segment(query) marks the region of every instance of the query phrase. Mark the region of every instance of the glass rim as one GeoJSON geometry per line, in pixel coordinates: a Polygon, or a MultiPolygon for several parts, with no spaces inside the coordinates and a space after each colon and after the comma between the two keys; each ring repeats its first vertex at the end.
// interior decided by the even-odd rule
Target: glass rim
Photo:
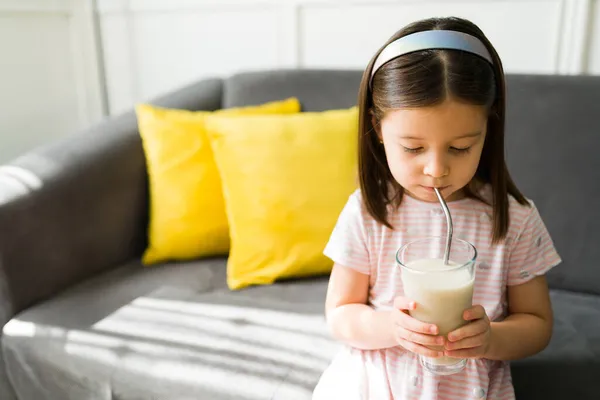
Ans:
{"type": "Polygon", "coordinates": [[[473,244],[465,240],[458,238],[452,238],[452,242],[458,241],[465,244],[473,250],[473,256],[468,261],[459,264],[455,266],[449,266],[446,268],[438,269],[434,271],[424,271],[412,268],[403,263],[399,259],[399,255],[401,251],[410,245],[415,243],[433,239],[442,239],[445,241],[447,236],[429,236],[416,239],[404,244],[397,250],[395,255],[396,261],[401,267],[411,271],[412,272],[421,273],[444,272],[453,271],[465,267],[465,266],[475,262],[478,254],[477,250],[473,244]]]}

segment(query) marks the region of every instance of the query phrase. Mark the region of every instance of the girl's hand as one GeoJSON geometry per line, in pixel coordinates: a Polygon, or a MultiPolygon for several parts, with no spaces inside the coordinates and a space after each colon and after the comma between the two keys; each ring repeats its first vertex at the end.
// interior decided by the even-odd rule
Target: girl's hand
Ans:
{"type": "Polygon", "coordinates": [[[460,328],[447,334],[448,340],[445,345],[445,355],[457,358],[483,358],[489,349],[491,336],[490,321],[483,307],[478,305],[465,311],[463,315],[464,319],[471,322],[460,328]]]}
{"type": "Polygon", "coordinates": [[[416,309],[416,303],[403,297],[396,297],[394,300],[394,307],[392,313],[392,326],[394,337],[399,345],[412,352],[429,357],[439,357],[444,355],[444,344],[445,340],[443,336],[436,336],[439,333],[438,326],[421,322],[411,317],[407,311],[416,309]]]}

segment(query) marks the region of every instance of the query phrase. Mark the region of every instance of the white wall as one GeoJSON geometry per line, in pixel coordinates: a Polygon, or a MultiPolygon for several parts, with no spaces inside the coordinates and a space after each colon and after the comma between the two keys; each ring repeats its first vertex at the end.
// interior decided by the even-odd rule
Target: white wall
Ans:
{"type": "Polygon", "coordinates": [[[586,63],[588,68],[587,72],[596,75],[600,75],[600,0],[595,0],[591,3],[589,16],[590,22],[589,47],[591,50],[586,56],[586,63]]]}
{"type": "Polygon", "coordinates": [[[226,75],[240,70],[273,67],[363,68],[380,45],[400,27],[413,20],[430,16],[455,15],[471,19],[481,27],[498,49],[507,72],[576,74],[589,72],[600,73],[600,32],[596,33],[596,41],[587,41],[587,34],[593,24],[600,25],[600,10],[594,18],[589,18],[595,7],[596,0],[467,0],[459,1],[369,0],[99,0],[109,94],[110,112],[115,113],[128,108],[133,104],[205,76],[226,75]]]}
{"type": "Polygon", "coordinates": [[[600,0],[260,0],[0,0],[0,162],[32,146],[72,133],[97,121],[104,114],[116,114],[131,108],[134,104],[188,83],[209,76],[224,76],[243,70],[286,67],[329,68],[363,68],[377,48],[401,26],[413,20],[430,16],[456,15],[471,19],[481,27],[498,49],[507,72],[573,74],[600,73],[600,0]],[[98,3],[98,48],[95,43],[92,3],[98,3]]]}
{"type": "Polygon", "coordinates": [[[80,129],[100,119],[101,113],[97,70],[89,21],[90,10],[87,2],[80,0],[0,0],[0,162],[6,161],[35,146],[76,132],[80,129]]]}

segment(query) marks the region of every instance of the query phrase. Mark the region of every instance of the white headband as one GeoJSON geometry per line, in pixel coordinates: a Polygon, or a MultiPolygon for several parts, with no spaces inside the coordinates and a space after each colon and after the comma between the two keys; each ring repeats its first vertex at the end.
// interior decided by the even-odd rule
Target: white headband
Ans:
{"type": "Polygon", "coordinates": [[[460,50],[472,53],[481,57],[493,64],[492,58],[488,50],[482,42],[477,38],[468,34],[456,31],[446,30],[428,30],[414,33],[400,38],[392,42],[383,49],[375,61],[371,72],[370,83],[378,69],[386,63],[402,55],[418,51],[430,49],[447,49],[460,50]]]}

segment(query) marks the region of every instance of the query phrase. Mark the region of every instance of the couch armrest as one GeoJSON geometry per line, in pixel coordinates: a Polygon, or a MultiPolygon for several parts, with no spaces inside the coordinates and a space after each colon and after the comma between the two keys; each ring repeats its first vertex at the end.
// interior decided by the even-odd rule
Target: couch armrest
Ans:
{"type": "MultiPolygon", "coordinates": [[[[0,327],[21,310],[97,273],[115,267],[140,256],[146,243],[147,213],[147,177],[143,150],[134,112],[130,111],[115,118],[107,120],[86,131],[29,152],[0,168],[0,327]]],[[[168,94],[150,102],[159,106],[197,110],[213,110],[220,107],[222,86],[221,79],[207,79],[168,94]]]]}
{"type": "MultiPolygon", "coordinates": [[[[0,166],[0,330],[19,311],[97,273],[117,266],[140,255],[146,243],[147,209],[147,187],[145,161],[135,113],[131,111],[116,118],[105,121],[86,131],[52,144],[32,150],[5,166],[0,166]]],[[[222,106],[222,81],[218,79],[207,79],[167,94],[150,102],[159,106],[195,110],[215,110],[222,106]]],[[[2,347],[0,345],[0,400],[15,400],[16,396],[11,386],[4,364],[2,347]]]]}

